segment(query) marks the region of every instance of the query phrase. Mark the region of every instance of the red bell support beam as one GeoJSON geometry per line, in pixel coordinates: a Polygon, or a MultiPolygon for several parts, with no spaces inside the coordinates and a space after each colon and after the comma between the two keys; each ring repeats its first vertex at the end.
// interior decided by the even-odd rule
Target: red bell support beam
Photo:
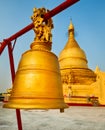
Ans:
{"type": "MultiPolygon", "coordinates": [[[[55,8],[44,15],[44,19],[46,20],[50,18],[59,13],[65,9],[79,1],[80,0],[67,0],[55,8]]],[[[4,41],[0,43],[0,54],[1,54],[6,46],[7,44],[8,46],[8,43],[14,40],[25,33],[32,29],[34,26],[34,24],[33,23],[29,24],[29,25],[25,27],[21,30],[10,37],[6,39],[4,39],[4,41]]]]}
{"type": "MultiPolygon", "coordinates": [[[[10,43],[12,42],[8,43],[8,52],[10,65],[11,74],[12,82],[13,84],[15,77],[15,69],[14,64],[13,51],[12,43],[10,43]]],[[[19,109],[16,109],[16,114],[18,127],[18,130],[22,130],[22,123],[21,118],[21,114],[19,109]]]]}

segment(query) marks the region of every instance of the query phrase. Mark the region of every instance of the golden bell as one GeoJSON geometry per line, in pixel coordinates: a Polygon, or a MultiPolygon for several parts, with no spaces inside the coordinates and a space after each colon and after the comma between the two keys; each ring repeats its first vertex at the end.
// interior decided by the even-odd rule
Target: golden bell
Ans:
{"type": "Polygon", "coordinates": [[[43,13],[46,13],[46,9],[42,8],[38,9],[34,8],[33,12],[34,12],[33,16],[30,18],[33,20],[34,26],[34,31],[36,34],[36,38],[35,36],[34,41],[31,45],[31,49],[25,52],[22,56],[19,64],[18,67],[13,85],[12,91],[8,103],[4,104],[3,108],[4,106],[5,108],[24,109],[59,109],[62,113],[64,109],[65,108],[69,107],[64,102],[62,86],[61,77],[60,72],[58,59],[56,55],[50,51],[51,49],[51,39],[52,37],[51,30],[53,27],[52,20],[50,19],[44,22],[42,17],[40,16],[43,16],[43,13]]]}

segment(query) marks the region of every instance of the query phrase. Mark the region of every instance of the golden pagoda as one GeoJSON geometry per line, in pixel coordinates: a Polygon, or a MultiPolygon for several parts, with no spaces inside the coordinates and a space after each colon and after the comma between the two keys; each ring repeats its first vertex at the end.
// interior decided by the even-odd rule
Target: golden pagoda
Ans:
{"type": "MultiPolygon", "coordinates": [[[[68,29],[69,37],[68,35],[68,40],[64,48],[60,53],[59,56],[59,60],[61,75],[63,86],[63,92],[65,100],[66,103],[74,105],[94,105],[105,104],[105,92],[100,92],[102,88],[102,86],[100,85],[102,81],[100,80],[99,82],[99,74],[100,72],[98,68],[98,70],[94,72],[94,71],[88,68],[88,63],[85,52],[81,49],[79,45],[75,39],[74,32],[74,27],[71,21],[68,29]]],[[[103,85],[104,91],[105,89],[105,85],[104,83],[103,85]]],[[[105,72],[103,75],[104,75],[105,78],[105,72]]],[[[104,77],[103,79],[105,79],[104,77]]],[[[103,82],[105,83],[105,81],[103,82]]]]}

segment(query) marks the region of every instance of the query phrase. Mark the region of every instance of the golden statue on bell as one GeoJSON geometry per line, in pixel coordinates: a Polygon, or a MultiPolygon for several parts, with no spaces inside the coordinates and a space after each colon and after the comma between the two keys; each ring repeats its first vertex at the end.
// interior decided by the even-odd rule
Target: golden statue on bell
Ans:
{"type": "Polygon", "coordinates": [[[49,20],[45,21],[44,22],[43,15],[49,10],[45,11],[47,10],[44,8],[36,9],[35,7],[33,10],[33,16],[31,16],[31,18],[34,24],[34,28],[33,29],[36,35],[35,40],[36,41],[40,41],[45,42],[43,41],[48,42],[52,42],[52,35],[51,30],[53,27],[53,23],[51,17],[49,20]]]}

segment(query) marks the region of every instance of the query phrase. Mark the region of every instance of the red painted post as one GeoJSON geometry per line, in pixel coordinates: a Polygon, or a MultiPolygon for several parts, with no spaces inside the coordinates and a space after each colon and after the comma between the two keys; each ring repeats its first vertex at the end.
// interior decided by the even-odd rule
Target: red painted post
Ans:
{"type": "MultiPolygon", "coordinates": [[[[9,56],[10,68],[11,72],[12,82],[13,84],[15,77],[15,71],[14,62],[13,55],[12,44],[10,41],[8,44],[8,52],[9,56]]],[[[16,114],[17,120],[18,130],[22,130],[22,124],[20,110],[18,109],[16,109],[16,114]]]]}
{"type": "Polygon", "coordinates": [[[13,56],[12,45],[11,44],[13,43],[9,43],[8,46],[8,52],[10,65],[11,74],[12,80],[12,84],[14,82],[15,74],[15,72],[14,61],[13,56]]]}

